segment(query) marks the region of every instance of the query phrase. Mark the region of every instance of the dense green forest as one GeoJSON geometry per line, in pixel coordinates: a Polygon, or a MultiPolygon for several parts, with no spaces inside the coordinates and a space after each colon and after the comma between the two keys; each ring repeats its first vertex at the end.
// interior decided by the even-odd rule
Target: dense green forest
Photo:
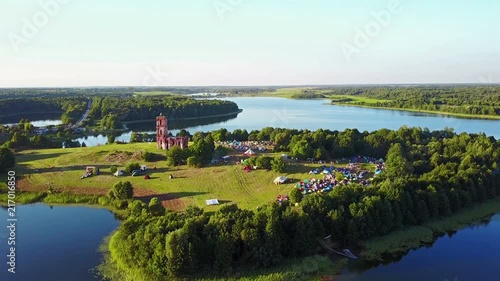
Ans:
{"type": "MultiPolygon", "coordinates": [[[[212,214],[204,213],[202,209],[189,207],[185,213],[166,213],[154,199],[149,206],[140,201],[134,201],[129,207],[130,216],[113,236],[110,243],[111,256],[119,267],[135,280],[173,280],[178,277],[192,278],[207,273],[227,274],[237,267],[268,267],[278,264],[286,258],[310,255],[315,248],[316,238],[332,234],[333,239],[345,246],[357,245],[361,241],[412,225],[419,225],[433,218],[444,217],[476,203],[485,201],[500,194],[500,175],[498,166],[500,157],[500,142],[482,134],[456,134],[450,129],[432,132],[426,129],[403,127],[396,131],[384,129],[368,133],[355,130],[335,131],[319,130],[314,132],[268,128],[250,133],[249,138],[278,142],[277,150],[287,151],[292,155],[302,158],[321,152],[324,158],[356,156],[386,157],[386,170],[368,186],[363,187],[354,183],[334,188],[331,193],[306,195],[298,207],[276,203],[263,206],[255,210],[243,210],[234,205],[224,207],[212,214]]],[[[228,131],[222,130],[205,135],[206,142],[230,136],[228,131]]]]}
{"type": "Polygon", "coordinates": [[[100,125],[110,128],[116,128],[119,121],[131,121],[153,119],[158,115],[162,113],[170,119],[194,118],[208,116],[233,113],[238,112],[239,108],[234,102],[211,99],[202,100],[179,96],[135,96],[133,97],[97,97],[93,98],[92,104],[89,116],[92,121],[101,120],[100,125]]]}
{"type": "MultiPolygon", "coordinates": [[[[42,116],[48,113],[59,114],[63,124],[75,124],[82,116],[88,107],[88,102],[92,101],[88,119],[83,125],[99,126],[107,129],[117,129],[121,121],[130,121],[154,119],[160,112],[172,119],[194,118],[221,115],[239,112],[238,106],[233,102],[217,100],[201,100],[179,95],[166,95],[158,96],[134,95],[130,88],[93,88],[91,89],[5,89],[0,92],[0,120],[11,120],[17,118],[13,123],[17,123],[21,119],[32,118],[37,115],[42,116]]],[[[190,89],[175,89],[180,93],[191,93],[190,89]]]]}
{"type": "Polygon", "coordinates": [[[500,115],[500,86],[486,86],[385,86],[347,87],[327,88],[332,95],[343,95],[385,100],[379,102],[369,103],[362,101],[350,101],[349,104],[361,105],[375,107],[409,109],[436,111],[459,114],[482,115],[500,115]]]}
{"type": "Polygon", "coordinates": [[[84,97],[32,97],[28,98],[20,97],[15,98],[4,98],[0,99],[0,117],[7,117],[10,115],[22,116],[20,119],[27,118],[34,118],[37,114],[52,113],[60,113],[62,122],[68,124],[77,122],[86,110],[88,99],[84,97]]]}

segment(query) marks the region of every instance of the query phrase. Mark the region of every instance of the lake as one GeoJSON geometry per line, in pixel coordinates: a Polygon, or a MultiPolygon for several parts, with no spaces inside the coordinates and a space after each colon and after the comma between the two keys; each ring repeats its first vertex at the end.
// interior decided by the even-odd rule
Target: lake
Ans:
{"type": "MultiPolygon", "coordinates": [[[[193,120],[189,123],[179,123],[175,126],[171,126],[169,121],[169,128],[175,128],[171,131],[174,135],[181,129],[186,129],[192,134],[197,131],[210,131],[225,128],[231,131],[235,129],[259,130],[265,127],[277,127],[314,130],[318,129],[343,130],[347,128],[356,128],[360,131],[372,131],[383,128],[397,129],[405,125],[412,127],[426,127],[432,130],[439,130],[447,127],[452,128],[457,132],[478,133],[482,132],[500,139],[500,120],[481,120],[452,117],[444,115],[392,110],[330,105],[328,100],[302,100],[267,97],[241,97],[239,98],[228,98],[224,99],[235,102],[243,112],[233,117],[216,120],[207,119],[193,120]]],[[[90,136],[85,139],[81,138],[76,140],[85,142],[88,147],[99,144],[105,144],[107,139],[105,136],[90,136]]],[[[150,123],[136,124],[134,130],[141,132],[154,133],[155,122],[153,117],[150,123]]],[[[131,131],[115,138],[121,141],[129,142],[131,131]]]]}
{"type": "MultiPolygon", "coordinates": [[[[82,206],[50,206],[40,203],[28,205],[21,205],[16,208],[18,219],[16,233],[16,274],[7,273],[6,259],[7,237],[6,227],[0,227],[1,263],[0,280],[24,281],[28,280],[47,281],[98,281],[89,270],[100,264],[101,256],[97,251],[104,238],[117,228],[119,223],[111,212],[105,209],[82,206]]],[[[349,268],[335,280],[342,281],[371,281],[375,280],[392,281],[419,281],[423,280],[434,281],[496,280],[500,273],[498,263],[500,255],[500,214],[496,214],[492,219],[461,230],[450,236],[446,235],[437,239],[431,247],[424,247],[411,251],[399,261],[374,267],[361,261],[354,261],[349,268]]],[[[0,208],[0,216],[6,226],[7,212],[5,208],[0,208]]]]}
{"type": "Polygon", "coordinates": [[[437,239],[431,247],[424,247],[411,251],[399,261],[385,265],[380,265],[371,269],[358,271],[366,265],[360,264],[344,272],[336,281],[370,281],[374,280],[393,281],[419,281],[423,280],[430,281],[464,281],[468,280],[475,281],[497,280],[500,275],[500,214],[497,214],[485,223],[477,224],[461,230],[452,236],[446,235],[437,239]]]}
{"type": "MultiPolygon", "coordinates": [[[[62,120],[50,119],[48,120],[44,120],[30,121],[31,124],[36,127],[43,127],[53,125],[58,125],[62,124],[62,120]]],[[[6,123],[1,125],[8,126],[16,125],[19,123],[6,123]]]]}
{"type": "Polygon", "coordinates": [[[101,256],[97,251],[104,238],[119,226],[119,222],[108,209],[79,206],[51,206],[41,203],[16,206],[17,221],[16,234],[16,274],[7,273],[7,220],[7,211],[3,206],[0,210],[1,225],[0,230],[0,265],[0,280],[19,281],[35,280],[40,281],[57,281],[61,280],[84,281],[93,281],[98,280],[89,270],[100,264],[101,256]]]}

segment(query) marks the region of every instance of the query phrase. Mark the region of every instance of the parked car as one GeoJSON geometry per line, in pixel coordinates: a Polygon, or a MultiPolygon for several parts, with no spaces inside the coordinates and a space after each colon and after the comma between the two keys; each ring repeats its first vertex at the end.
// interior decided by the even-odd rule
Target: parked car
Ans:
{"type": "Polygon", "coordinates": [[[140,170],[136,170],[132,171],[132,176],[136,176],[143,175],[144,173],[144,171],[140,170]]]}

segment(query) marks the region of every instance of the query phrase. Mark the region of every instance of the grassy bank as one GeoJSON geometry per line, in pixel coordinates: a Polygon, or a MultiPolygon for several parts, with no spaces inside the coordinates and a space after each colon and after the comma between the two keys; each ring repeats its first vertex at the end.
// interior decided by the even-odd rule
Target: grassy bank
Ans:
{"type": "MultiPolygon", "coordinates": [[[[411,112],[425,113],[429,114],[442,115],[464,118],[469,119],[474,119],[495,120],[500,120],[500,116],[492,115],[467,114],[438,111],[425,110],[405,108],[383,107],[374,106],[368,105],[363,105],[357,104],[353,102],[339,102],[337,103],[332,103],[332,105],[344,106],[348,106],[368,108],[386,110],[393,110],[411,112]]],[[[375,103],[376,101],[368,102],[370,103],[375,103]]],[[[380,100],[383,101],[388,101],[386,100],[380,100]]]]}
{"type": "Polygon", "coordinates": [[[363,250],[361,254],[364,258],[373,261],[383,261],[383,255],[398,255],[406,252],[411,249],[416,249],[424,245],[435,241],[436,237],[445,233],[459,230],[472,224],[477,221],[496,213],[500,212],[500,198],[496,198],[461,211],[448,217],[433,220],[418,226],[411,227],[390,233],[384,236],[375,238],[362,243],[363,250]]]}

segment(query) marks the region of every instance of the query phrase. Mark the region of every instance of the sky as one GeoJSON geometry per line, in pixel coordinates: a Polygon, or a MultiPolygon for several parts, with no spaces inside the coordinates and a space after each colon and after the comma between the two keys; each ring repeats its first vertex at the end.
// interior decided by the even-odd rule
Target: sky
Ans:
{"type": "Polygon", "coordinates": [[[455,83],[500,83],[500,78],[500,1],[494,0],[465,1],[461,0],[363,0],[354,1],[338,0],[107,0],[0,0],[0,87],[143,86],[201,86],[224,85],[246,86],[283,85],[455,83]]]}

